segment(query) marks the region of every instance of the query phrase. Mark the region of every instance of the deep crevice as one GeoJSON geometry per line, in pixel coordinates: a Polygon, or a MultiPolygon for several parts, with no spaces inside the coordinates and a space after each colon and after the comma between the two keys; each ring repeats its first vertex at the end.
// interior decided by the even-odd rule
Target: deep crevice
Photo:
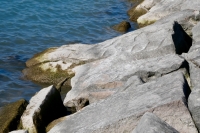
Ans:
{"type": "Polygon", "coordinates": [[[174,34],[172,34],[172,38],[175,46],[176,51],[176,55],[177,54],[181,55],[183,53],[187,53],[192,45],[192,38],[184,31],[182,27],[179,23],[175,21],[173,26],[174,34]]]}

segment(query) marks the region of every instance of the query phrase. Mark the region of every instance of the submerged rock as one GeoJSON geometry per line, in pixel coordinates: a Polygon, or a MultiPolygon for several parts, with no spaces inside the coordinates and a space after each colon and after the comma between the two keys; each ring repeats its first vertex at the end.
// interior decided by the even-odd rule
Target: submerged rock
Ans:
{"type": "Polygon", "coordinates": [[[40,91],[34,96],[31,98],[30,102],[27,107],[21,118],[21,121],[23,129],[26,129],[31,133],[45,132],[45,127],[52,121],[58,118],[66,115],[67,113],[66,109],[62,103],[61,97],[57,89],[56,89],[52,86],[48,86],[50,87],[45,88],[40,91]]]}
{"type": "Polygon", "coordinates": [[[181,72],[174,72],[159,78],[137,86],[133,84],[126,88],[123,92],[119,92],[115,94],[100,102],[94,103],[86,107],[82,110],[69,117],[64,121],[59,123],[50,130],[49,133],[53,133],[58,132],[63,133],[67,132],[86,133],[91,133],[89,132],[98,133],[105,133],[116,132],[114,133],[131,132],[135,128],[139,120],[144,113],[148,111],[152,112],[180,132],[185,133],[198,133],[195,127],[189,112],[185,104],[190,91],[186,80],[181,72]]]}
{"type": "Polygon", "coordinates": [[[113,27],[114,30],[121,32],[127,32],[131,27],[130,23],[126,21],[122,21],[122,22],[114,26],[113,27]]]}
{"type": "Polygon", "coordinates": [[[0,108],[0,133],[8,133],[10,131],[16,130],[18,127],[20,123],[20,118],[24,111],[27,105],[28,104],[26,100],[22,99],[16,102],[12,103],[11,103],[5,106],[0,108]]]}
{"type": "Polygon", "coordinates": [[[168,124],[152,113],[150,113],[148,112],[144,114],[140,120],[137,126],[133,131],[132,133],[179,133],[179,132],[168,124]]]}

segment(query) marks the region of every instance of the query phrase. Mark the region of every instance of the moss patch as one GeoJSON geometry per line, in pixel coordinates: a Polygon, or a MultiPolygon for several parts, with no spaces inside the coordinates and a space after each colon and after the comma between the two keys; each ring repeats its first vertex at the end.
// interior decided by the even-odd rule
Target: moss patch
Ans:
{"type": "Polygon", "coordinates": [[[16,130],[18,126],[20,123],[20,118],[26,108],[26,107],[28,103],[26,100],[22,99],[23,100],[20,100],[16,102],[9,104],[1,108],[0,109],[0,133],[8,133],[9,131],[16,130]]]}
{"type": "Polygon", "coordinates": [[[52,52],[56,50],[58,48],[49,48],[41,52],[36,54],[30,59],[26,62],[26,66],[29,67],[37,64],[43,62],[47,62],[48,60],[46,57],[47,54],[52,52]]]}
{"type": "Polygon", "coordinates": [[[61,66],[57,66],[57,68],[47,69],[45,70],[40,66],[44,64],[43,63],[41,64],[35,65],[31,67],[27,68],[22,71],[23,73],[26,78],[39,83],[46,84],[52,84],[56,85],[57,84],[65,78],[69,77],[67,78],[71,79],[75,74],[70,70],[63,70],[59,67],[61,66]],[[55,70],[52,70],[53,69],[55,70]]]}

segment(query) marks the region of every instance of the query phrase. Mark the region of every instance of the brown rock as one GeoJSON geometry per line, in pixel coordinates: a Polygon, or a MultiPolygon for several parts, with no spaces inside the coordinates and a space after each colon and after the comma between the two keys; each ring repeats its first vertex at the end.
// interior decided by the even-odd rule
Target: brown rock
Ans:
{"type": "Polygon", "coordinates": [[[26,100],[22,99],[18,101],[7,105],[5,107],[1,107],[0,110],[0,133],[6,133],[13,130],[16,130],[20,122],[20,118],[26,108],[27,104],[28,104],[26,100]]]}
{"type": "Polygon", "coordinates": [[[130,27],[131,29],[131,27],[130,23],[126,21],[122,21],[121,23],[114,26],[113,27],[114,30],[121,32],[127,32],[130,27]]]}

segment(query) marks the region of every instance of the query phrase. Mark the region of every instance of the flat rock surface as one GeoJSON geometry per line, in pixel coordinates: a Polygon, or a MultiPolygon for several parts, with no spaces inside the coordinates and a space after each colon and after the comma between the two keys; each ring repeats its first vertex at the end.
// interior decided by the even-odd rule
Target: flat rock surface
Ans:
{"type": "Polygon", "coordinates": [[[27,104],[28,104],[26,100],[23,99],[16,102],[12,103],[11,103],[5,106],[0,108],[0,133],[6,133],[10,131],[15,130],[19,127],[16,126],[19,126],[20,120],[20,118],[26,108],[27,104]]]}
{"type": "Polygon", "coordinates": [[[137,126],[133,131],[132,133],[179,133],[178,131],[165,122],[163,121],[158,117],[152,113],[151,113],[148,112],[144,114],[140,120],[137,126]]]}
{"type": "Polygon", "coordinates": [[[166,75],[157,79],[141,85],[136,86],[131,84],[127,89],[122,92],[119,92],[100,102],[91,104],[80,111],[68,117],[69,118],[53,127],[48,133],[56,133],[58,132],[63,133],[67,132],[86,133],[91,133],[89,132],[98,133],[112,133],[130,132],[134,129],[138,122],[140,118],[145,112],[150,111],[154,113],[158,116],[165,121],[169,122],[170,125],[180,132],[185,133],[198,133],[195,127],[191,117],[184,103],[186,102],[185,98],[185,94],[189,96],[189,88],[185,79],[182,73],[178,71],[166,75]],[[165,113],[162,111],[165,110],[165,113]]]}

